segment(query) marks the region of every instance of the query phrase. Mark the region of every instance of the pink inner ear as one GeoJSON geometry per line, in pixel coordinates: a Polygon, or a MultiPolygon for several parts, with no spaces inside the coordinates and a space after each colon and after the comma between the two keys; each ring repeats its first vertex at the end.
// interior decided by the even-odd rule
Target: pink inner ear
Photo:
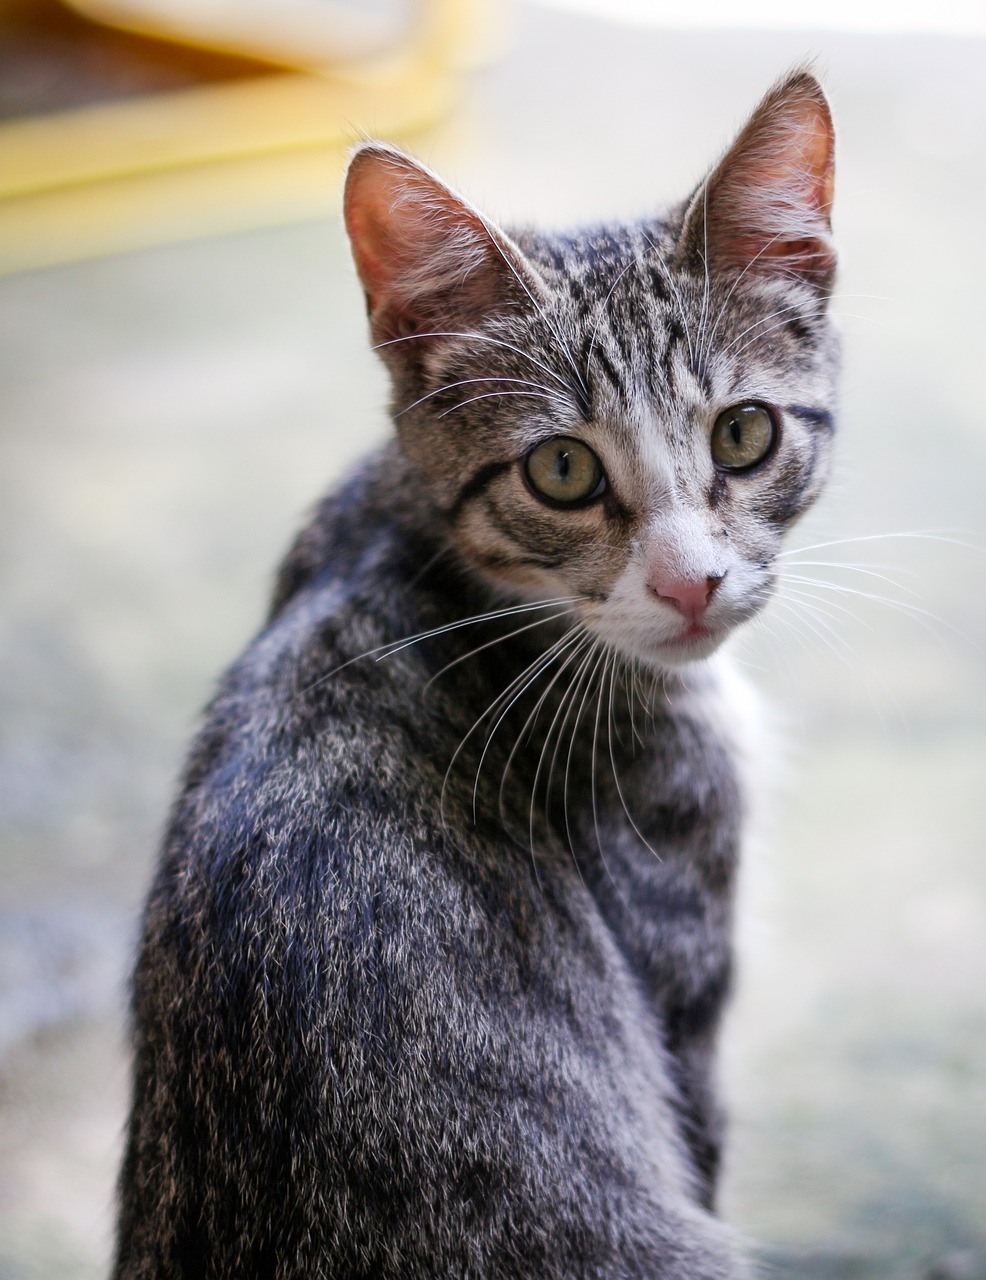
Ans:
{"type": "Polygon", "coordinates": [[[834,178],[834,132],[825,97],[812,77],[800,74],[779,86],[764,100],[699,195],[703,206],[695,220],[704,224],[700,248],[711,264],[738,270],[784,271],[825,286],[834,272],[835,256],[829,232],[834,178]]]}
{"type": "Polygon", "coordinates": [[[345,220],[358,272],[366,290],[371,296],[384,286],[392,272],[388,265],[392,257],[387,253],[386,214],[392,201],[391,187],[393,181],[387,181],[381,165],[372,165],[358,156],[347,181],[344,203],[345,220]]]}
{"type": "Polygon", "coordinates": [[[504,264],[484,220],[438,180],[409,158],[383,147],[368,146],[355,155],[347,179],[343,208],[357,268],[366,292],[375,335],[384,338],[474,322],[475,314],[496,304],[504,264]]]}

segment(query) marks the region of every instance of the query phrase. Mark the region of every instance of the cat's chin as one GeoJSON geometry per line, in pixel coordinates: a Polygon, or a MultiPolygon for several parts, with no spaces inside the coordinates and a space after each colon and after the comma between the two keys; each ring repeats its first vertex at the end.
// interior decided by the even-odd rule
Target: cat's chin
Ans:
{"type": "Polygon", "coordinates": [[[673,669],[706,659],[711,656],[731,633],[731,627],[694,627],[672,639],[656,639],[652,642],[634,645],[634,657],[657,670],[673,669]]]}

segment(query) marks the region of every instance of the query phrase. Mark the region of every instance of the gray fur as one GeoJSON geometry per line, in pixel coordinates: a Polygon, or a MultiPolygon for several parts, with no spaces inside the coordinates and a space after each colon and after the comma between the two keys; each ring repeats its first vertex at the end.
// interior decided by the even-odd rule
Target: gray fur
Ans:
{"type": "MultiPolygon", "coordinates": [[[[829,279],[810,240],[828,216],[784,217],[798,243],[786,260],[768,218],[763,263],[744,270],[728,260],[742,238],[717,209],[716,185],[742,183],[747,152],[733,149],[695,198],[646,223],[557,235],[500,232],[412,160],[374,144],[356,154],[346,208],[375,338],[393,376],[396,440],[325,501],[283,564],[268,625],[224,679],[192,751],[149,900],[135,980],[134,1093],[122,1189],[116,1280],[162,1277],[492,1277],[729,1280],[748,1274],[732,1238],[713,1214],[721,1135],[712,1071],[716,1028],[730,982],[730,918],[743,811],[735,743],[707,654],[768,597],[781,534],[820,490],[828,456],[836,351],[824,314],[829,279]],[[610,478],[604,498],[576,510],[547,508],[524,485],[522,456],[530,446],[557,433],[587,442],[610,478]],[[723,477],[708,461],[709,431],[719,409],[751,397],[776,409],[779,444],[750,474],[723,477]],[[699,640],[681,640],[681,621],[647,586],[659,572],[721,579],[699,640]]],[[[789,112],[824,110],[819,88],[801,72],[774,90],[753,118],[754,160],[762,164],[764,138],[793,135],[789,112]]]]}

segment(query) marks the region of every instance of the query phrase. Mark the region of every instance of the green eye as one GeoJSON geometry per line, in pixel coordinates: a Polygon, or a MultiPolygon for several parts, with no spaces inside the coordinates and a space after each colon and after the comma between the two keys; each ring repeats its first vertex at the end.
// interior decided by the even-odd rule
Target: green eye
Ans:
{"type": "Polygon", "coordinates": [[[559,436],[546,441],[532,449],[524,460],[524,472],[529,485],[538,497],[550,503],[567,506],[583,503],[599,495],[605,488],[605,475],[598,459],[591,449],[576,439],[559,436]]]}
{"type": "Polygon", "coordinates": [[[740,471],[751,467],[762,460],[770,450],[775,437],[774,421],[769,411],[761,405],[749,403],[734,406],[719,414],[714,424],[711,437],[711,451],[713,460],[719,468],[731,471],[740,471]]]}

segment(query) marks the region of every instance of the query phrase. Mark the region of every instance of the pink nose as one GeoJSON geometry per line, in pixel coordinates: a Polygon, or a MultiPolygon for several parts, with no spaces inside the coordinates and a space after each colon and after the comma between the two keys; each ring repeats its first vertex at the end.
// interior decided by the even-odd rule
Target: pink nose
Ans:
{"type": "Polygon", "coordinates": [[[648,587],[655,596],[673,607],[693,624],[700,622],[716,590],[722,582],[725,574],[694,581],[666,579],[654,575],[648,582],[648,587]]]}

